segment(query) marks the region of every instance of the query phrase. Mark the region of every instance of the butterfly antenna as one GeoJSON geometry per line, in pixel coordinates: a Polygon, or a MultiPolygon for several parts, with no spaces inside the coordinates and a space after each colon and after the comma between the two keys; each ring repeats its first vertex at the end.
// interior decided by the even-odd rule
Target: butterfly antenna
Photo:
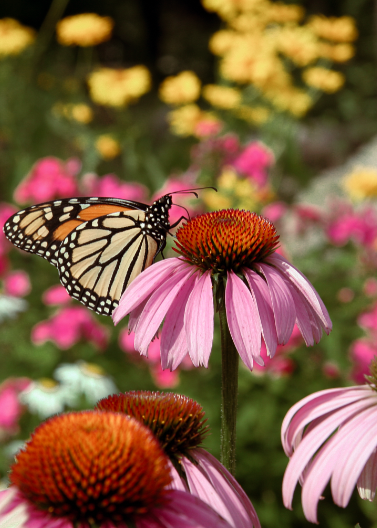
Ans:
{"type": "Polygon", "coordinates": [[[197,188],[185,190],[176,191],[169,193],[169,195],[178,194],[194,194],[196,198],[198,198],[198,194],[194,191],[204,190],[207,189],[211,189],[217,192],[217,190],[216,188],[211,186],[206,186],[208,187],[197,188]]]}

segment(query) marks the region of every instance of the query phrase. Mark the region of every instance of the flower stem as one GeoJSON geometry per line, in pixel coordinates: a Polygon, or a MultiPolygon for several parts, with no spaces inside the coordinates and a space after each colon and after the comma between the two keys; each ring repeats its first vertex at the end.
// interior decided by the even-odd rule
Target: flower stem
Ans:
{"type": "Polygon", "coordinates": [[[238,385],[238,370],[239,356],[231,337],[226,317],[225,303],[221,303],[219,307],[219,311],[221,334],[222,364],[222,382],[221,405],[221,462],[233,475],[235,474],[236,458],[236,431],[237,409],[238,385]]]}

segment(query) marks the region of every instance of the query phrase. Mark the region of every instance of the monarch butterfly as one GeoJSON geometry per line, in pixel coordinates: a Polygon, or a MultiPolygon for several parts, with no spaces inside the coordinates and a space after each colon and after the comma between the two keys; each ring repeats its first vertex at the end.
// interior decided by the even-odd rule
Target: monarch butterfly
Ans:
{"type": "MultiPolygon", "coordinates": [[[[156,257],[165,248],[167,233],[186,217],[181,217],[175,224],[169,225],[169,210],[173,204],[170,192],[150,205],[122,199],[93,197],[61,199],[32,206],[18,212],[8,219],[4,226],[4,234],[17,247],[42,257],[58,268],[60,280],[68,294],[99,314],[111,315],[125,289],[143,270],[151,265],[156,257]]],[[[181,192],[191,192],[197,196],[195,189],[181,192]]]]}

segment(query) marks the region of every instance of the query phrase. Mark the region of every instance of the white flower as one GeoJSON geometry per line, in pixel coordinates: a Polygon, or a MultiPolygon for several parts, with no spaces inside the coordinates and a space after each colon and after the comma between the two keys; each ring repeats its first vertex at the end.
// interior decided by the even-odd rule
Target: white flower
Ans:
{"type": "Polygon", "coordinates": [[[62,412],[66,406],[74,406],[77,400],[77,393],[73,392],[68,386],[61,385],[50,379],[41,379],[41,380],[34,382],[24,391],[20,393],[19,398],[21,402],[26,405],[31,413],[37,414],[44,419],[54,414],[62,412]]]}
{"type": "Polygon", "coordinates": [[[28,306],[28,302],[23,299],[16,297],[8,295],[4,295],[0,294],[0,323],[7,319],[11,319],[16,317],[19,313],[26,310],[28,306]]]}
{"type": "Polygon", "coordinates": [[[83,393],[88,401],[94,405],[98,400],[115,393],[119,392],[115,384],[98,365],[80,361],[75,364],[62,364],[54,371],[54,377],[63,385],[73,389],[77,393],[83,393]]]}

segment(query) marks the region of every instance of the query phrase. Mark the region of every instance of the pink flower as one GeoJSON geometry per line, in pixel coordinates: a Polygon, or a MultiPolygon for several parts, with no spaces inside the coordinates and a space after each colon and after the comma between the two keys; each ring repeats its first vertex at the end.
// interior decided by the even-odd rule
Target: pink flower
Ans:
{"type": "Polygon", "coordinates": [[[285,452],[290,459],[283,479],[283,500],[286,507],[291,509],[294,490],[299,480],[302,485],[302,503],[305,516],[311,522],[317,523],[317,504],[327,484],[331,478],[331,489],[334,502],[341,507],[346,507],[356,484],[360,495],[364,499],[373,500],[377,484],[377,397],[375,381],[370,385],[324,390],[313,394],[300,401],[289,410],[282,424],[282,442],[285,452]]]}
{"type": "Polygon", "coordinates": [[[64,287],[64,286],[60,285],[55,285],[46,290],[43,294],[42,299],[43,303],[47,305],[55,305],[66,304],[71,301],[71,298],[64,287]]]}
{"type": "Polygon", "coordinates": [[[267,146],[260,142],[255,141],[249,143],[235,160],[232,164],[236,170],[246,176],[260,187],[262,187],[266,184],[268,175],[266,170],[273,165],[275,161],[275,158],[273,153],[267,146]]]}
{"type": "Polygon", "coordinates": [[[137,182],[128,182],[122,181],[114,174],[108,174],[100,177],[93,173],[88,173],[83,176],[81,181],[82,193],[89,196],[108,197],[118,198],[141,202],[145,202],[148,194],[147,188],[143,185],[137,182]]]}
{"type": "Polygon", "coordinates": [[[32,341],[36,346],[44,343],[49,340],[54,342],[57,347],[64,350],[70,348],[81,339],[87,340],[95,345],[98,349],[102,350],[106,348],[108,340],[108,333],[107,328],[97,323],[91,313],[83,307],[67,307],[63,308],[47,321],[43,321],[39,323],[33,328],[31,337],[32,341]]]}
{"type": "Polygon", "coordinates": [[[199,120],[195,126],[194,134],[199,138],[205,138],[216,135],[221,132],[223,126],[223,122],[212,116],[203,117],[203,118],[199,120]]]}
{"type": "Polygon", "coordinates": [[[368,374],[370,365],[375,356],[377,356],[377,347],[374,341],[372,342],[368,340],[359,339],[353,342],[351,348],[351,359],[353,363],[353,368],[351,374],[351,379],[357,383],[361,384],[365,383],[365,375],[368,374]]]}
{"type": "Polygon", "coordinates": [[[373,338],[377,338],[377,303],[372,309],[364,313],[363,313],[359,316],[357,321],[360,327],[371,332],[373,338]]]}
{"type": "Polygon", "coordinates": [[[31,286],[29,276],[25,271],[21,270],[16,270],[8,273],[4,278],[4,294],[17,297],[22,297],[28,295],[31,290],[31,286]]]}
{"type": "Polygon", "coordinates": [[[30,172],[18,186],[14,193],[14,200],[20,203],[31,202],[37,203],[52,200],[59,197],[66,197],[78,195],[78,189],[76,177],[81,168],[81,164],[77,159],[73,158],[65,162],[54,157],[47,157],[39,160],[34,164],[30,172]]]}
{"type": "Polygon", "coordinates": [[[296,323],[307,345],[312,345],[320,340],[323,328],[329,334],[332,325],[327,310],[315,289],[305,277],[283,257],[274,252],[279,240],[274,227],[268,220],[248,211],[224,210],[202,215],[193,219],[178,230],[175,250],[182,256],[158,262],[142,273],[126,290],[112,316],[116,325],[125,315],[130,314],[129,329],[135,332],[135,347],[141,354],[146,355],[150,344],[164,320],[161,336],[161,367],[174,370],[188,353],[195,367],[202,365],[207,367],[212,346],[214,326],[214,302],[213,287],[217,291],[215,299],[224,299],[229,329],[234,343],[245,365],[251,370],[254,362],[264,365],[261,355],[261,340],[262,334],[270,357],[274,356],[277,346],[287,344],[296,323]]]}
{"type": "Polygon", "coordinates": [[[158,439],[165,453],[170,458],[170,467],[172,479],[171,489],[186,490],[212,507],[235,528],[260,528],[260,523],[254,508],[247,496],[234,478],[217,459],[199,446],[208,432],[205,416],[202,407],[196,402],[184,396],[171,393],[163,393],[144,391],[133,391],[123,394],[112,395],[98,402],[96,408],[101,411],[123,413],[137,420],[150,429],[158,439]]]}
{"type": "Polygon", "coordinates": [[[238,136],[234,134],[227,134],[220,137],[213,137],[207,138],[192,147],[191,156],[193,160],[195,169],[200,170],[219,172],[223,166],[231,164],[239,153],[240,149],[240,144],[238,136]]]}
{"type": "Polygon", "coordinates": [[[269,220],[274,223],[281,219],[284,214],[286,213],[288,208],[286,204],[282,202],[274,202],[270,204],[269,204],[263,208],[263,216],[269,220]]]}
{"type": "Polygon", "coordinates": [[[373,277],[368,277],[365,281],[363,288],[363,290],[366,296],[371,297],[376,297],[377,295],[377,279],[373,277]]]}
{"type": "Polygon", "coordinates": [[[147,427],[134,419],[119,413],[84,411],[54,416],[37,428],[23,450],[19,452],[10,474],[11,487],[0,493],[0,526],[5,527],[10,523],[20,528],[85,528],[93,523],[100,528],[125,528],[131,524],[138,528],[231,528],[231,524],[222,518],[216,511],[201,500],[183,490],[171,489],[170,464],[158,441],[147,427]]]}
{"type": "Polygon", "coordinates": [[[373,246],[377,237],[377,215],[374,209],[370,207],[363,210],[356,212],[349,208],[340,208],[339,215],[329,222],[327,229],[327,235],[332,243],[340,246],[344,245],[350,240],[368,248],[373,246]]]}
{"type": "Polygon", "coordinates": [[[265,343],[262,340],[261,353],[261,358],[263,359],[264,365],[263,366],[256,363],[254,366],[255,370],[255,373],[265,373],[266,371],[278,377],[291,374],[295,370],[295,365],[292,359],[286,356],[291,352],[297,348],[302,342],[302,335],[296,324],[293,329],[292,334],[286,345],[278,345],[273,360],[269,357],[265,343]]]}
{"type": "Polygon", "coordinates": [[[9,435],[17,434],[18,430],[18,422],[23,410],[23,406],[21,405],[18,397],[19,393],[26,389],[32,381],[27,378],[9,378],[0,385],[0,438],[9,435]]]}

